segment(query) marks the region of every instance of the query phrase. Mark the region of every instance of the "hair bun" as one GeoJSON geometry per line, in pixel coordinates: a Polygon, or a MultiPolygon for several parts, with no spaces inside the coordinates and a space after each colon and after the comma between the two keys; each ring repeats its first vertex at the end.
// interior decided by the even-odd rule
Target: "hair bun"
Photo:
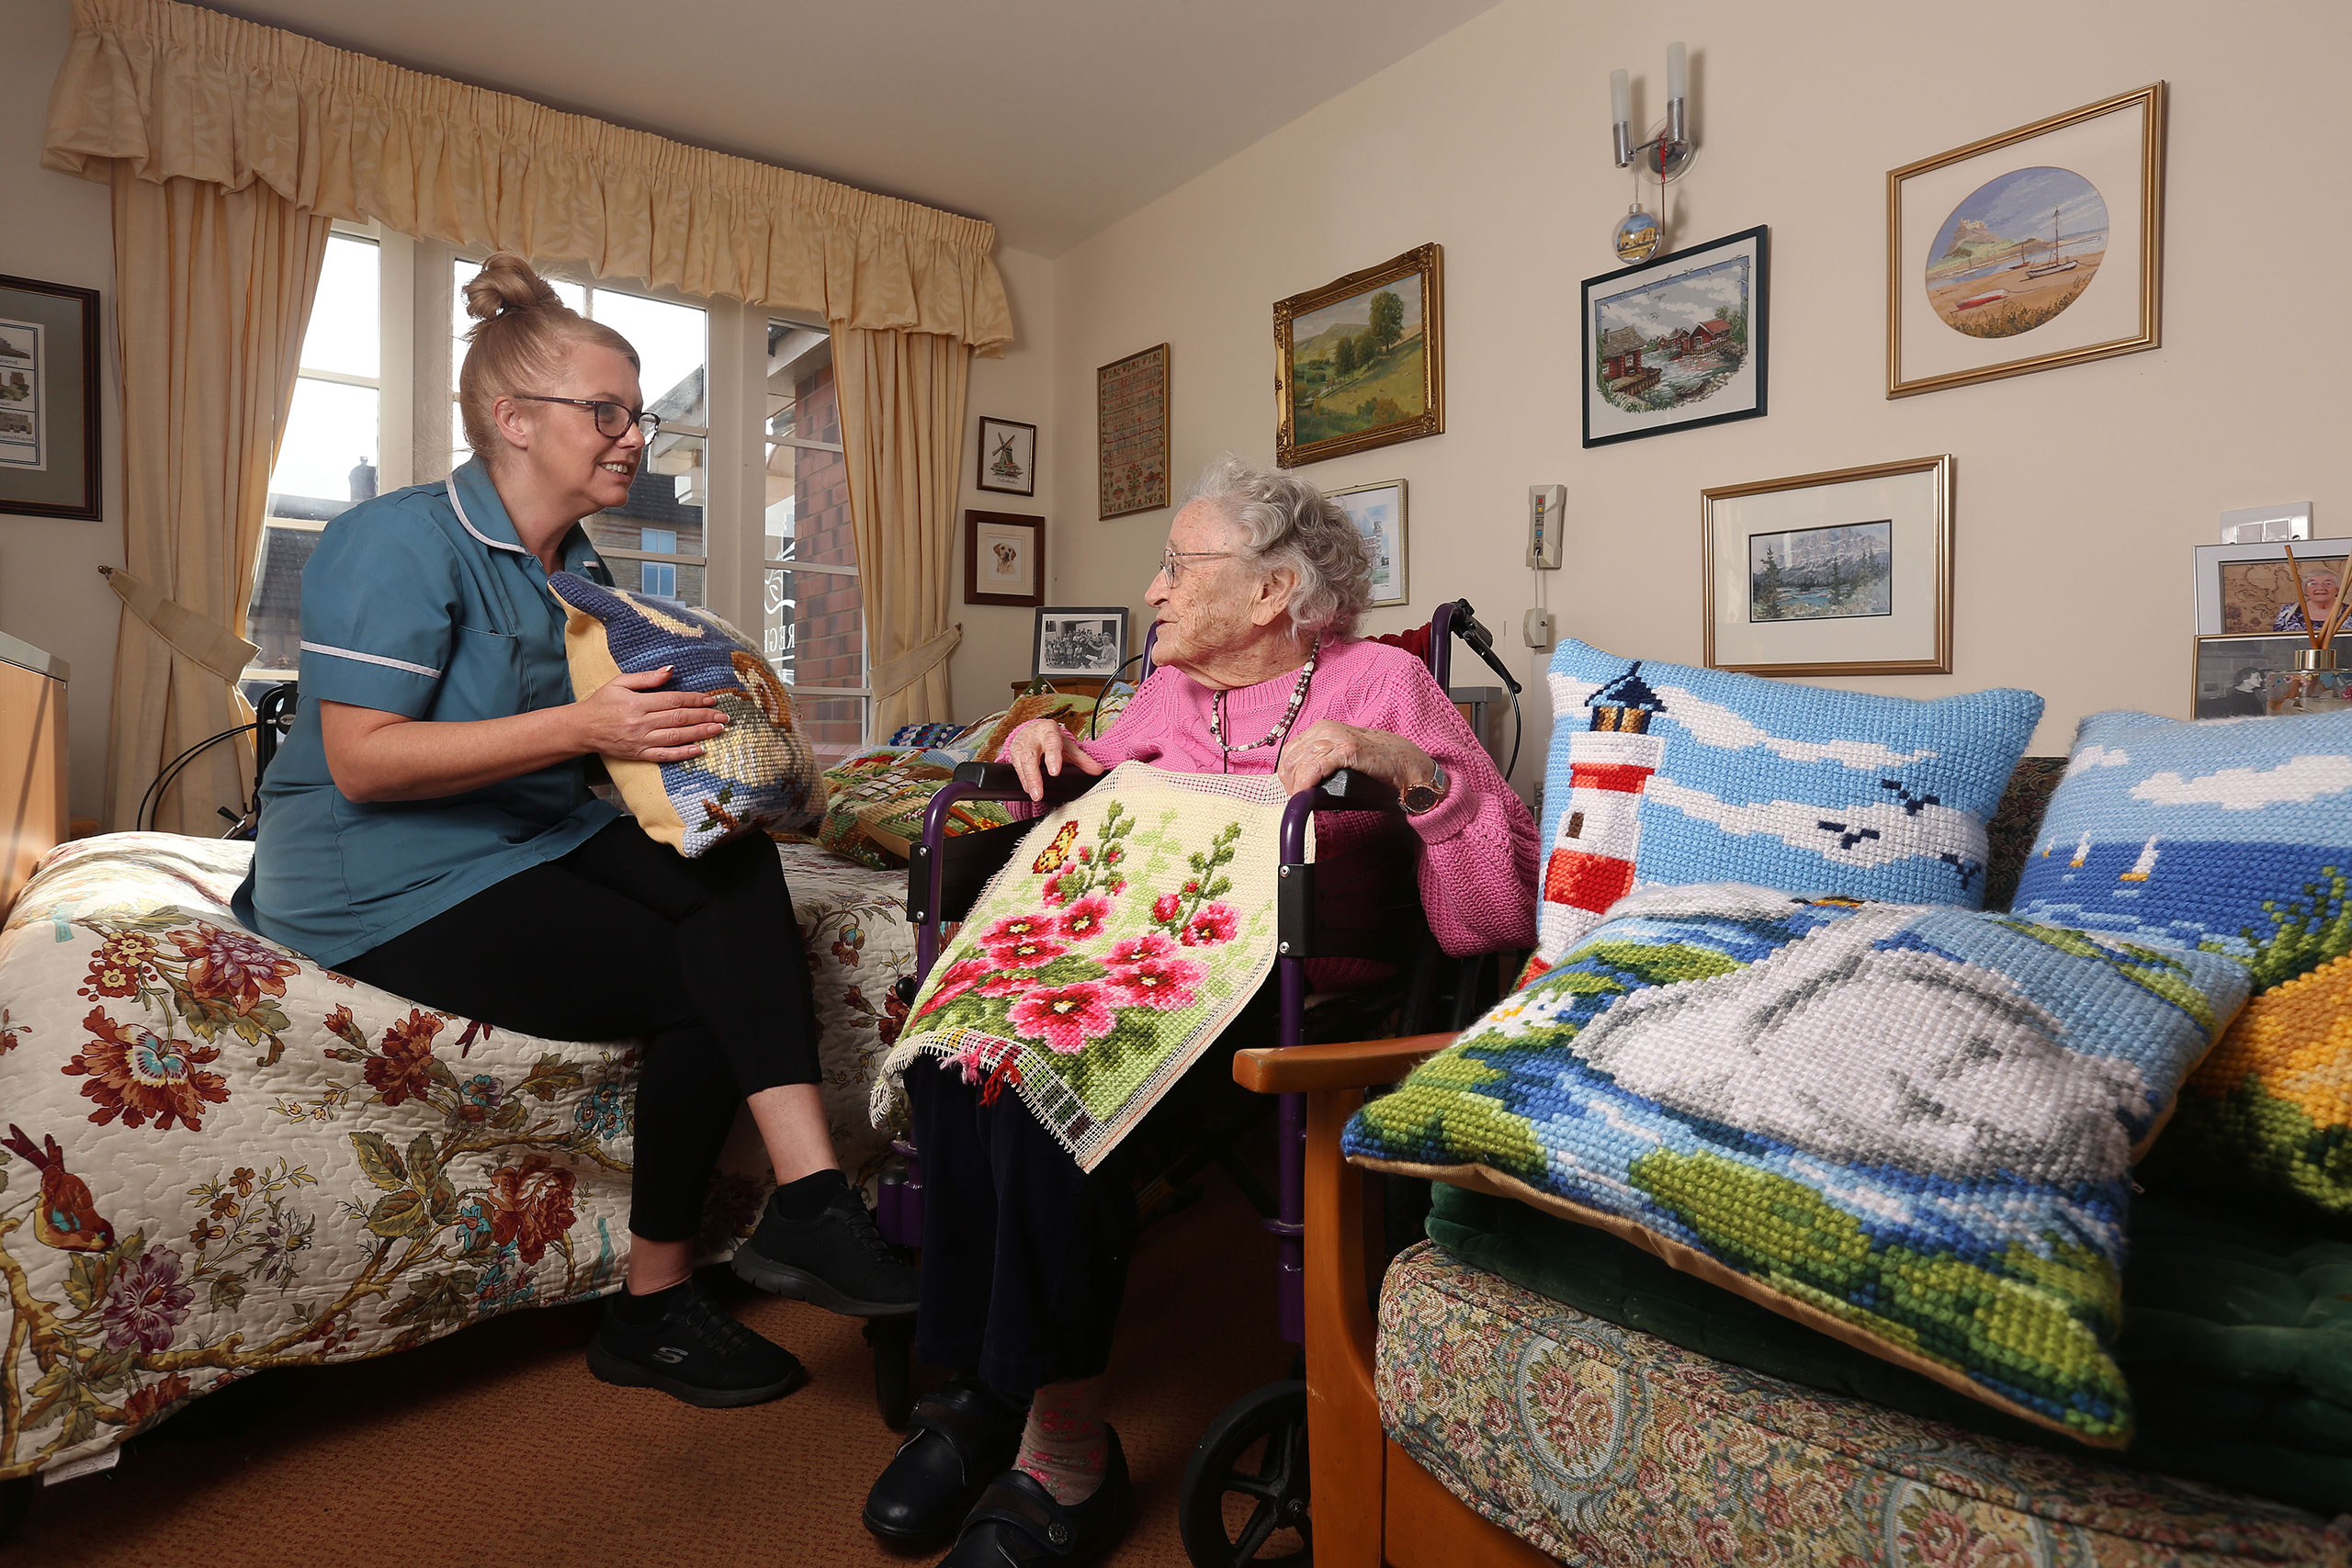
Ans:
{"type": "Polygon", "coordinates": [[[558,295],[520,255],[502,251],[490,255],[478,275],[463,285],[468,315],[484,321],[503,314],[544,307],[563,308],[558,295]]]}

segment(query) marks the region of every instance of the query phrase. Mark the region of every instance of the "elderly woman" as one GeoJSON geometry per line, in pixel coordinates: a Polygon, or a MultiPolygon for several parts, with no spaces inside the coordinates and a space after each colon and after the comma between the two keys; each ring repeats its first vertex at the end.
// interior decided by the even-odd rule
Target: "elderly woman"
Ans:
{"type": "MultiPolygon", "coordinates": [[[[1005,750],[1033,798],[1067,766],[1094,774],[1130,759],[1173,770],[1277,777],[1293,793],[1348,767],[1397,788],[1418,847],[1418,879],[1430,929],[1451,954],[1532,946],[1536,833],[1532,820],[1422,663],[1397,649],[1354,636],[1369,593],[1369,558],[1361,536],[1338,506],[1300,478],[1253,471],[1228,457],[1213,465],[1175,518],[1148,601],[1157,611],[1156,670],[1108,734],[1081,744],[1048,720],[1018,730],[1005,750]]],[[[874,1486],[864,1517],[874,1533],[904,1544],[938,1540],[963,1526],[948,1564],[1086,1560],[1108,1551],[1123,1527],[1133,1495],[1116,1434],[1102,1419],[1102,1379],[1125,1280],[1133,1213],[1115,1160],[1087,1175],[1013,1094],[989,1099],[936,1057],[924,1056],[905,1076],[928,1183],[917,1355],[963,1371],[918,1406],[909,1439],[874,1486]]],[[[1318,852],[1329,882],[1363,886],[1364,864],[1389,865],[1376,818],[1327,818],[1318,852]]]]}

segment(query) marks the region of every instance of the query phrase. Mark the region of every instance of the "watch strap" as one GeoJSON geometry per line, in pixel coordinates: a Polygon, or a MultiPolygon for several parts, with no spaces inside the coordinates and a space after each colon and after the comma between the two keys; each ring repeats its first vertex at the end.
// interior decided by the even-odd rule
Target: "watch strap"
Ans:
{"type": "Polygon", "coordinates": [[[1442,802],[1450,791],[1451,780],[1442,763],[1433,762],[1433,779],[1430,784],[1412,787],[1405,792],[1401,798],[1402,807],[1408,815],[1418,816],[1425,814],[1442,802]]]}

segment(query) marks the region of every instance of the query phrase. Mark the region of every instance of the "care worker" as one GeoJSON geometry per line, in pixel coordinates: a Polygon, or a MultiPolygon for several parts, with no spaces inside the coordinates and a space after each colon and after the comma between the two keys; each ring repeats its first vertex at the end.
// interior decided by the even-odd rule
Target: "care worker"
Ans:
{"type": "Polygon", "coordinates": [[[808,968],[777,854],[757,832],[686,860],[587,790],[583,759],[590,755],[657,762],[693,758],[724,726],[712,694],[663,689],[667,670],[628,674],[576,698],[564,652],[564,612],[546,585],[558,569],[604,578],[581,519],[624,504],[659,417],[643,412],[639,356],[623,336],[571,310],[520,257],[500,253],[464,288],[472,328],[458,389],[470,460],[448,479],[359,503],[327,526],[303,574],[299,716],[266,779],[253,870],[234,899],[238,918],[324,966],[447,1014],[561,1041],[640,1041],[627,1290],[607,1302],[587,1359],[595,1376],[710,1406],[750,1404],[786,1394],[805,1378],[795,1356],[731,1320],[691,1273],[706,1190],[740,1105],[749,1103],[779,1183],[736,1269],[763,1287],[855,1316],[912,1313],[916,1274],[883,1244],[859,1194],[839,1171],[820,1100],[817,1033],[808,968]]]}

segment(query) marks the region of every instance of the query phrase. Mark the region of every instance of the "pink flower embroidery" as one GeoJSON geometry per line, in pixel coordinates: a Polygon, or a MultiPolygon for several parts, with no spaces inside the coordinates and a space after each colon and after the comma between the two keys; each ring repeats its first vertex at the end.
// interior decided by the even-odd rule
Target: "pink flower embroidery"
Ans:
{"type": "Polygon", "coordinates": [[[1178,895],[1172,893],[1160,896],[1152,905],[1154,920],[1163,923],[1172,922],[1177,919],[1182,908],[1182,900],[1178,895]]]}
{"type": "Polygon", "coordinates": [[[993,998],[1021,996],[1036,987],[1038,982],[1035,975],[1016,971],[993,973],[978,987],[978,994],[993,998]]]}
{"type": "Polygon", "coordinates": [[[1063,902],[1064,897],[1061,886],[1061,880],[1058,875],[1046,882],[1041,890],[1041,897],[1048,907],[1057,907],[1063,902]]]}
{"type": "Polygon", "coordinates": [[[1228,906],[1217,901],[1203,907],[1185,926],[1179,938],[1185,946],[1213,945],[1232,940],[1238,930],[1237,913],[1228,906]]]}
{"type": "Polygon", "coordinates": [[[1056,918],[1038,913],[1008,917],[999,920],[978,938],[982,945],[992,948],[1008,944],[1024,938],[1055,935],[1058,923],[1056,918]]]}
{"type": "Polygon", "coordinates": [[[1069,952],[1068,944],[1048,936],[1023,936],[989,948],[989,958],[1001,967],[1009,968],[1033,967],[1069,952]]]}
{"type": "Polygon", "coordinates": [[[924,1015],[959,996],[980,981],[997,973],[996,966],[984,959],[969,959],[956,964],[942,976],[940,985],[918,1016],[924,1015]]]}
{"type": "Polygon", "coordinates": [[[1107,898],[1096,896],[1083,898],[1070,908],[1060,919],[1059,934],[1069,941],[1082,942],[1098,935],[1113,909],[1107,898]]]}
{"type": "Polygon", "coordinates": [[[1026,1037],[1042,1040],[1048,1049],[1066,1055],[1081,1051],[1088,1041],[1108,1034],[1117,1023],[1106,986],[1095,981],[1084,981],[1066,986],[1034,989],[1013,1004],[1008,1017],[1014,1031],[1026,1037]]]}
{"type": "Polygon", "coordinates": [[[1125,940],[1114,945],[1105,960],[1106,964],[1114,967],[1139,964],[1170,955],[1176,951],[1175,944],[1163,935],[1150,933],[1125,940]]]}
{"type": "Polygon", "coordinates": [[[1159,1010],[1171,1010],[1189,1005],[1196,998],[1198,982],[1206,975],[1206,964],[1179,958],[1151,958],[1114,972],[1109,978],[1122,1005],[1148,1007],[1159,1010]]]}

